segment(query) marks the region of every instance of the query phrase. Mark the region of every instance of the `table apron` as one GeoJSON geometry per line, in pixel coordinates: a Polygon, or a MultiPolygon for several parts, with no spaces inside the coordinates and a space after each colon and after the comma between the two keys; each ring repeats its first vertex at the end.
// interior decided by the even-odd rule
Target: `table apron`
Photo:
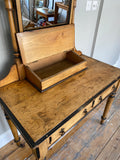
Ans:
{"type": "Polygon", "coordinates": [[[68,131],[79,121],[83,118],[98,105],[113,92],[116,87],[117,87],[118,81],[116,82],[104,91],[92,101],[82,109],[73,117],[64,124],[52,134],[47,138],[48,146],[49,148],[52,145],[63,136],[63,138],[66,132],[70,133],[68,131]]]}

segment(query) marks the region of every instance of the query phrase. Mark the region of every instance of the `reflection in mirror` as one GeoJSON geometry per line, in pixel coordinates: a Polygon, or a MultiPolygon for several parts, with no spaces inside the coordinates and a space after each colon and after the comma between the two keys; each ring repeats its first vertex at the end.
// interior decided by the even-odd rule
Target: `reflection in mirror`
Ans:
{"type": "Polygon", "coordinates": [[[73,0],[20,0],[21,4],[21,11],[22,15],[23,29],[26,30],[41,28],[46,27],[58,25],[67,24],[69,23],[70,15],[71,1],[73,0]]]}

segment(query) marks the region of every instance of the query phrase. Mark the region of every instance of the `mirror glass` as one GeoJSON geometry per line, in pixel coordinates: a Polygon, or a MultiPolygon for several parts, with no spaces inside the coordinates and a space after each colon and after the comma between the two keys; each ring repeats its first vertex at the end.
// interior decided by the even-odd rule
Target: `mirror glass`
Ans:
{"type": "Polygon", "coordinates": [[[23,27],[24,31],[27,30],[35,29],[40,28],[49,27],[53,26],[60,25],[68,24],[69,22],[70,17],[71,3],[72,0],[20,0],[21,5],[21,9],[22,19],[23,27]]]}

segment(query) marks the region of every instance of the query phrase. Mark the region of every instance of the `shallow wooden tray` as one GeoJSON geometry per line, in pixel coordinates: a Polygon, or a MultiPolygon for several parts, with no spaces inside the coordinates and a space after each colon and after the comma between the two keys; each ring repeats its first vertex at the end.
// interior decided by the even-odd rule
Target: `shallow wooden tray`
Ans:
{"type": "Polygon", "coordinates": [[[80,56],[74,52],[72,51],[68,51],[70,52],[65,52],[51,56],[47,57],[48,58],[40,59],[39,61],[26,65],[25,64],[26,75],[27,79],[35,86],[42,91],[43,91],[47,89],[71,76],[86,69],[87,67],[87,63],[85,59],[84,59],[80,56]]]}

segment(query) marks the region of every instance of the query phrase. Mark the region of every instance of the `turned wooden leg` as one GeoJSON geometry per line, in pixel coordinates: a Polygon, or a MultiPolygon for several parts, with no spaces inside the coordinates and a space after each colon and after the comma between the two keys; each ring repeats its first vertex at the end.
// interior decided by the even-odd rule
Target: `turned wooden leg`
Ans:
{"type": "Polygon", "coordinates": [[[109,111],[114,100],[115,96],[116,93],[114,91],[109,97],[107,101],[103,115],[101,118],[101,122],[99,123],[103,124],[107,117],[109,111]]]}
{"type": "Polygon", "coordinates": [[[120,81],[119,79],[117,86],[113,88],[114,90],[110,96],[109,97],[107,101],[103,115],[101,118],[101,122],[99,123],[103,124],[107,117],[109,111],[113,102],[117,91],[120,87],[120,81]]]}
{"type": "Polygon", "coordinates": [[[46,156],[48,151],[48,148],[47,141],[43,141],[38,147],[32,150],[34,155],[35,155],[36,159],[37,160],[46,160],[46,156]]]}
{"type": "Polygon", "coordinates": [[[13,123],[10,119],[8,115],[7,114],[6,112],[5,114],[6,118],[11,130],[14,137],[14,140],[19,147],[24,147],[25,145],[21,143],[20,142],[20,137],[18,135],[17,129],[13,123]]]}

